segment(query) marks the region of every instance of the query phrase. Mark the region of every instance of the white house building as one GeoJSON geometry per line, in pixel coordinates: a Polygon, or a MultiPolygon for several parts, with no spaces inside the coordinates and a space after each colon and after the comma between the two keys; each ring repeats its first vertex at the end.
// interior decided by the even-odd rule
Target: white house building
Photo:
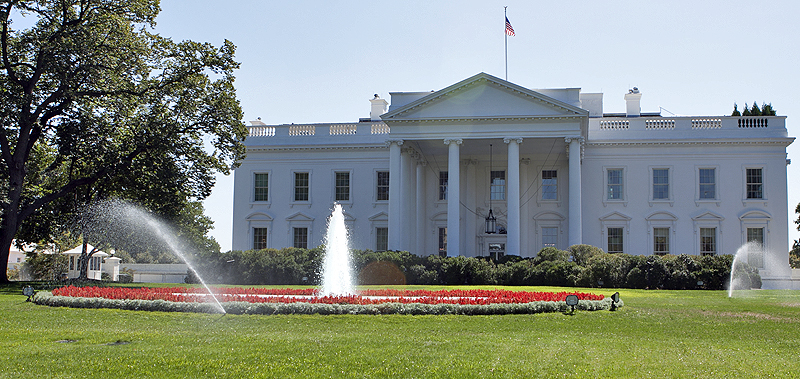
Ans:
{"type": "Polygon", "coordinates": [[[582,93],[579,88],[533,90],[481,73],[438,91],[391,93],[391,106],[376,95],[371,101],[370,118],[351,123],[268,125],[253,120],[246,142],[247,156],[234,175],[233,250],[316,246],[323,243],[327,219],[335,201],[344,206],[353,249],[406,250],[419,255],[484,256],[511,254],[529,257],[548,245],[563,249],[575,244],[590,244],[611,252],[635,254],[734,254],[745,242],[754,241],[762,245],[764,254],[751,254],[750,263],[760,268],[766,287],[791,277],[788,265],[787,147],[795,139],[788,136],[784,116],[746,117],[710,116],[668,117],[640,112],[641,93],[635,88],[625,94],[626,114],[604,114],[602,93],[582,93]]]}

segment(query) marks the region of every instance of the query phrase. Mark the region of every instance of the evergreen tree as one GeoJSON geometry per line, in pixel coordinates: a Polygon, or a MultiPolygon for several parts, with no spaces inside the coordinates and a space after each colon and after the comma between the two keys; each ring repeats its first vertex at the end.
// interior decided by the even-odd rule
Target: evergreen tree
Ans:
{"type": "Polygon", "coordinates": [[[742,116],[750,116],[752,115],[750,109],[747,104],[746,102],[742,112],[742,116]]]}
{"type": "Polygon", "coordinates": [[[734,103],[734,109],[731,116],[741,116],[741,114],[736,103],[734,103]]]}
{"type": "Polygon", "coordinates": [[[762,116],[761,111],[757,104],[757,102],[754,102],[750,111],[750,115],[753,116],[762,116]]]}

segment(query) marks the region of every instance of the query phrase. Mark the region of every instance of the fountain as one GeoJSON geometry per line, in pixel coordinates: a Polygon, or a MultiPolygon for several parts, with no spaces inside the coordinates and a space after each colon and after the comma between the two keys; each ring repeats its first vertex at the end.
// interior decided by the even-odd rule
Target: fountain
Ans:
{"type": "Polygon", "coordinates": [[[322,287],[320,291],[320,295],[327,296],[343,296],[355,294],[348,238],[343,212],[341,204],[336,203],[328,222],[328,227],[325,239],[325,255],[323,264],[322,279],[322,287]]]}
{"type": "Polygon", "coordinates": [[[196,270],[189,258],[185,253],[185,244],[177,236],[174,230],[166,223],[140,207],[125,201],[113,199],[96,203],[89,207],[78,222],[82,233],[87,237],[108,243],[113,246],[128,245],[152,246],[155,244],[156,248],[166,248],[183,261],[213,298],[215,307],[219,312],[225,314],[225,310],[206,282],[196,270]],[[154,241],[153,236],[157,237],[154,241]]]}
{"type": "Polygon", "coordinates": [[[748,290],[753,287],[749,274],[746,270],[752,266],[764,267],[764,260],[766,255],[762,245],[756,242],[748,242],[741,246],[737,251],[735,255],[731,266],[729,283],[728,288],[728,297],[732,297],[735,290],[748,290]]]}

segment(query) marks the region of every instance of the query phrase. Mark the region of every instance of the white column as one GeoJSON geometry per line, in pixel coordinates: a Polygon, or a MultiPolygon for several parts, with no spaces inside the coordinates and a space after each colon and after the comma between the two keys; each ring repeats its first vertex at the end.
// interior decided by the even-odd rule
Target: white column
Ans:
{"type": "Polygon", "coordinates": [[[449,138],[444,140],[444,144],[448,146],[448,173],[447,212],[447,252],[448,256],[460,256],[460,243],[461,239],[460,230],[460,148],[463,139],[453,139],[449,138]]]}
{"type": "Polygon", "coordinates": [[[581,153],[582,137],[566,137],[565,141],[567,145],[569,160],[569,204],[568,208],[569,216],[569,233],[568,240],[570,246],[582,243],[582,224],[581,183],[581,153]]]}
{"type": "MultiPolygon", "coordinates": [[[[465,198],[462,200],[465,204],[467,209],[477,210],[477,180],[476,173],[477,161],[472,159],[461,161],[466,165],[465,178],[465,198]]],[[[478,216],[466,212],[465,220],[464,239],[465,242],[463,252],[464,256],[473,257],[477,255],[479,245],[476,240],[476,233],[478,229],[478,216]]]]}
{"type": "Polygon", "coordinates": [[[406,251],[411,251],[415,246],[415,229],[413,224],[416,218],[415,214],[416,202],[414,198],[416,192],[415,179],[415,152],[411,149],[402,149],[401,158],[401,170],[402,174],[401,185],[401,201],[400,205],[401,209],[401,240],[400,249],[406,251]]]}
{"type": "Polygon", "coordinates": [[[392,139],[385,141],[389,147],[389,170],[389,196],[388,247],[389,250],[399,250],[401,245],[401,187],[401,147],[404,141],[400,139],[392,139]]]}
{"type": "Polygon", "coordinates": [[[426,209],[425,205],[426,201],[425,190],[425,175],[426,161],[418,161],[416,167],[416,222],[415,224],[416,228],[415,232],[416,236],[416,250],[414,253],[421,256],[426,254],[425,246],[426,214],[426,209]]]}
{"type": "MultiPolygon", "coordinates": [[[[528,207],[524,201],[534,195],[530,191],[520,195],[520,238],[520,245],[521,252],[524,250],[526,257],[531,257],[538,252],[537,247],[531,247],[529,235],[530,227],[528,207]]],[[[529,187],[530,180],[528,175],[530,160],[529,158],[522,158],[520,161],[520,186],[521,190],[529,187]]]]}
{"type": "Polygon", "coordinates": [[[508,221],[507,232],[506,255],[520,255],[520,178],[519,145],[523,139],[519,137],[513,138],[504,138],[504,142],[508,145],[508,162],[507,189],[508,221]]]}

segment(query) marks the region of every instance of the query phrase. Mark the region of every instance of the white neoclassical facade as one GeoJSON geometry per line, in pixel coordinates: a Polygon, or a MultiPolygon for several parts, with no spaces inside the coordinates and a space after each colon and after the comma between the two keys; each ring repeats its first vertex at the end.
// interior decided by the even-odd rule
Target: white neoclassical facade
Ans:
{"type": "Polygon", "coordinates": [[[353,249],[406,250],[419,255],[486,256],[509,254],[531,257],[546,245],[564,249],[575,244],[590,244],[611,252],[638,254],[734,254],[745,242],[756,241],[764,247],[764,255],[751,255],[751,263],[761,268],[766,283],[791,276],[788,266],[787,147],[795,139],[788,136],[784,116],[754,117],[703,116],[670,117],[640,112],[640,91],[633,89],[624,95],[626,114],[603,114],[603,93],[582,93],[579,88],[533,90],[481,73],[438,91],[391,93],[391,104],[376,96],[371,101],[371,117],[354,123],[268,125],[254,120],[246,142],[247,157],[235,172],[233,249],[312,247],[324,242],[327,218],[335,201],[344,206],[353,249]],[[486,225],[491,213],[497,225],[486,225]]]}

